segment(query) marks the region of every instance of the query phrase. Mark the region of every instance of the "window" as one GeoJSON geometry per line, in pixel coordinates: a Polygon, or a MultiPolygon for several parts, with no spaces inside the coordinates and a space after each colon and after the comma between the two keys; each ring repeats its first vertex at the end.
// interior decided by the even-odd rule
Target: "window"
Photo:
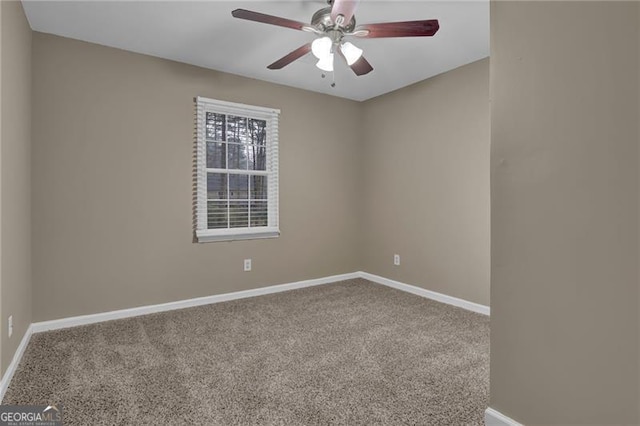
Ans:
{"type": "Polygon", "coordinates": [[[238,104],[197,97],[197,194],[196,213],[197,221],[196,234],[198,242],[278,237],[279,233],[278,216],[278,122],[279,110],[238,104]]]}

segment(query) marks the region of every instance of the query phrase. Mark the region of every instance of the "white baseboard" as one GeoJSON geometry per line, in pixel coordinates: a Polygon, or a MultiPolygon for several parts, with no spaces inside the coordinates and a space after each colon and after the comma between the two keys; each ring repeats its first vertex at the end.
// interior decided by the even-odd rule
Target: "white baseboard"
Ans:
{"type": "Polygon", "coordinates": [[[0,381],[0,403],[2,401],[10,383],[21,360],[33,332],[33,325],[30,325],[27,329],[12,359],[12,360],[0,381]]]}
{"type": "Polygon", "coordinates": [[[523,426],[522,424],[514,420],[494,409],[489,407],[485,412],[485,426],[523,426]]]}
{"type": "Polygon", "coordinates": [[[159,304],[106,312],[32,323],[34,333],[91,324],[101,322],[138,316],[154,313],[199,306],[281,292],[330,283],[359,277],[359,273],[349,273],[345,274],[314,279],[235,292],[159,304]]]}
{"type": "Polygon", "coordinates": [[[365,272],[358,272],[359,276],[370,281],[420,296],[440,302],[469,310],[478,313],[486,315],[490,315],[490,307],[465,300],[428,290],[418,287],[389,279],[365,272]]]}

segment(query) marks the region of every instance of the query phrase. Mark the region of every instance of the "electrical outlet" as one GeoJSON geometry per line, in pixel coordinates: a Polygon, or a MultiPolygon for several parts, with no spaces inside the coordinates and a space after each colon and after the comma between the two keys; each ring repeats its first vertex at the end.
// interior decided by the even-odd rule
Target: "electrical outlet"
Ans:
{"type": "Polygon", "coordinates": [[[252,267],[252,260],[250,259],[244,259],[244,271],[251,271],[252,267]]]}
{"type": "Polygon", "coordinates": [[[394,264],[395,266],[399,266],[400,264],[400,255],[396,254],[394,254],[394,264]]]}
{"type": "Polygon", "coordinates": [[[12,315],[8,317],[8,337],[11,337],[13,333],[13,319],[12,315]]]}

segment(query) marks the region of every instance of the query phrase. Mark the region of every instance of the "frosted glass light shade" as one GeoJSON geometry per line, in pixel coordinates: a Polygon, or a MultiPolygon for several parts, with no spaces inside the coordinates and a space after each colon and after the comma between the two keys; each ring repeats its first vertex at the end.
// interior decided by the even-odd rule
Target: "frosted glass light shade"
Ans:
{"type": "Polygon", "coordinates": [[[331,54],[331,48],[333,43],[330,38],[325,36],[325,37],[318,38],[312,42],[312,52],[315,57],[321,60],[331,54]]]}
{"type": "Polygon", "coordinates": [[[353,65],[357,60],[359,60],[363,53],[363,50],[357,47],[350,42],[346,42],[339,46],[349,66],[353,65]]]}
{"type": "Polygon", "coordinates": [[[320,69],[327,72],[332,72],[334,69],[333,65],[334,61],[334,55],[333,53],[329,53],[329,55],[322,58],[317,62],[316,66],[320,69]]]}

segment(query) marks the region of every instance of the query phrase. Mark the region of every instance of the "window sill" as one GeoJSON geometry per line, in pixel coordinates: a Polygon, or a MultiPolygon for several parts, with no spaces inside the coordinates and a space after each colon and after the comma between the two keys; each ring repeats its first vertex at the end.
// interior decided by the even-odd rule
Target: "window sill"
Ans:
{"type": "Polygon", "coordinates": [[[196,235],[198,243],[204,243],[224,241],[249,240],[277,238],[280,234],[279,228],[265,228],[260,230],[251,229],[249,230],[197,230],[196,235]]]}

